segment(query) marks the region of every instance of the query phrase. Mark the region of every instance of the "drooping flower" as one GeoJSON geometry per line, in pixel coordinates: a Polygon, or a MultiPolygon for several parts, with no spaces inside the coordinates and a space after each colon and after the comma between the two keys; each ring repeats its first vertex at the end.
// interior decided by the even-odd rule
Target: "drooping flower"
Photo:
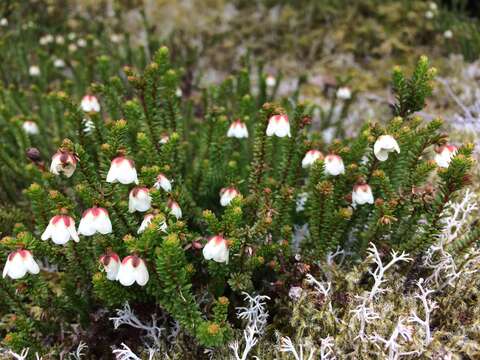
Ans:
{"type": "Polygon", "coordinates": [[[134,211],[144,212],[151,208],[151,197],[149,193],[149,189],[145,187],[135,187],[130,191],[129,198],[129,212],[136,212],[134,211]]]}
{"type": "Polygon", "coordinates": [[[443,33],[444,38],[448,39],[452,39],[453,37],[453,31],[449,29],[447,30],[443,33]]]}
{"type": "Polygon", "coordinates": [[[120,156],[113,159],[107,176],[106,181],[110,183],[120,182],[122,184],[127,184],[134,183],[138,184],[137,172],[134,165],[133,161],[122,156],[120,156]]]}
{"type": "Polygon", "coordinates": [[[169,136],[167,134],[163,134],[165,135],[162,135],[159,141],[159,143],[163,145],[164,144],[166,144],[169,140],[169,136]]]}
{"type": "Polygon", "coordinates": [[[124,258],[121,263],[117,276],[117,280],[124,286],[132,286],[136,281],[138,285],[143,286],[147,283],[149,279],[149,275],[148,270],[145,263],[142,259],[135,255],[131,255],[124,258]]]}
{"type": "Polygon", "coordinates": [[[272,75],[268,75],[265,80],[267,86],[270,87],[275,87],[276,83],[276,78],[272,75]]]}
{"type": "Polygon", "coordinates": [[[215,236],[211,237],[203,249],[203,255],[206,260],[213,260],[220,263],[224,262],[228,264],[229,257],[229,253],[228,244],[227,240],[220,235],[215,236]]]}
{"type": "Polygon", "coordinates": [[[97,232],[101,234],[107,234],[112,232],[112,225],[109,216],[108,212],[105,208],[97,207],[93,207],[88,209],[83,213],[78,229],[78,234],[86,236],[92,236],[97,232]]]}
{"type": "Polygon", "coordinates": [[[82,99],[80,104],[81,108],[84,112],[99,112],[100,110],[100,104],[98,100],[95,96],[91,95],[85,95],[82,99]]]}
{"type": "MultiPolygon", "coordinates": [[[[143,233],[148,227],[152,222],[155,216],[154,214],[146,214],[138,230],[137,229],[137,234],[143,233]]],[[[164,232],[167,232],[167,229],[168,227],[165,221],[163,221],[160,225],[159,229],[164,232]]]]}
{"type": "Polygon", "coordinates": [[[243,121],[237,119],[237,120],[233,121],[230,126],[227,132],[227,137],[232,137],[240,139],[241,138],[248,138],[249,134],[248,133],[248,129],[245,123],[241,122],[243,121]]]}
{"type": "Polygon", "coordinates": [[[436,154],[434,158],[435,161],[438,166],[444,168],[448,168],[452,158],[454,157],[458,150],[457,146],[452,145],[448,144],[439,147],[435,150],[436,154]]]}
{"type": "Polygon", "coordinates": [[[232,187],[228,187],[226,188],[222,188],[220,191],[220,202],[221,206],[225,206],[229,205],[232,200],[237,196],[240,195],[236,188],[232,187]]]}
{"type": "Polygon", "coordinates": [[[86,47],[87,45],[87,41],[85,39],[81,38],[80,37],[77,41],[78,48],[79,47],[86,47]]]}
{"type": "Polygon", "coordinates": [[[29,75],[33,77],[36,77],[40,75],[40,70],[39,66],[35,65],[33,65],[29,67],[29,75]]]}
{"type": "Polygon", "coordinates": [[[352,193],[352,206],[367,204],[367,203],[372,204],[374,203],[374,199],[371,187],[368,184],[364,183],[359,183],[355,185],[354,185],[352,193]]]}
{"type": "Polygon", "coordinates": [[[35,135],[39,133],[39,129],[37,124],[33,121],[27,120],[22,125],[22,127],[25,132],[26,133],[30,135],[35,135]]]}
{"type": "Polygon", "coordinates": [[[79,242],[79,238],[75,227],[75,223],[72,217],[65,215],[57,215],[52,217],[46,229],[41,236],[41,239],[44,240],[51,238],[55,244],[62,245],[66,243],[71,239],[75,241],[75,242],[79,242]]]}
{"type": "Polygon", "coordinates": [[[39,40],[39,44],[43,46],[47,45],[53,42],[54,40],[54,39],[53,35],[49,34],[47,34],[45,35],[40,37],[39,40]]]}
{"type": "Polygon", "coordinates": [[[324,161],[325,165],[325,170],[326,174],[333,176],[337,176],[345,173],[345,169],[344,164],[342,158],[338,155],[334,154],[330,154],[326,156],[324,161]]]}
{"type": "Polygon", "coordinates": [[[153,186],[155,188],[159,190],[161,187],[164,191],[169,192],[172,190],[172,186],[170,181],[164,174],[160,173],[157,177],[157,180],[153,186]]]}
{"type": "Polygon", "coordinates": [[[4,27],[8,26],[8,20],[7,18],[3,18],[1,19],[0,20],[0,26],[4,27]]]}
{"type": "Polygon", "coordinates": [[[62,173],[68,178],[72,176],[76,168],[77,162],[77,158],[72,152],[65,150],[60,149],[52,157],[50,168],[50,172],[56,175],[62,173]]]}
{"type": "Polygon", "coordinates": [[[336,93],[337,98],[341,99],[342,100],[349,100],[351,97],[351,90],[347,87],[339,87],[336,93]]]}
{"type": "Polygon", "coordinates": [[[285,114],[277,114],[279,115],[274,115],[270,117],[266,131],[266,135],[269,136],[285,137],[286,136],[291,137],[290,130],[290,126],[288,116],[285,114]]]}
{"type": "Polygon", "coordinates": [[[57,35],[55,38],[55,42],[60,45],[63,45],[65,42],[65,38],[61,35],[57,35]]]}
{"type": "Polygon", "coordinates": [[[377,159],[382,162],[387,160],[390,152],[395,152],[400,153],[400,149],[398,144],[396,140],[390,135],[380,135],[374,145],[374,153],[377,159]]]}
{"type": "Polygon", "coordinates": [[[312,166],[315,161],[323,159],[323,155],[319,150],[313,149],[308,151],[307,152],[302,161],[302,167],[305,168],[312,166]]]}
{"type": "Polygon", "coordinates": [[[114,252],[110,251],[100,257],[99,260],[103,266],[106,273],[108,279],[111,280],[117,280],[117,276],[120,268],[120,264],[121,264],[119,256],[114,252]]]}
{"type": "Polygon", "coordinates": [[[178,219],[182,218],[182,211],[179,205],[175,200],[171,199],[169,199],[167,203],[167,207],[170,209],[170,213],[176,217],[178,219]]]}
{"type": "Polygon", "coordinates": [[[5,265],[3,271],[3,279],[8,275],[12,279],[19,279],[25,276],[26,272],[33,274],[38,274],[40,270],[38,265],[33,257],[32,253],[28,250],[23,249],[19,249],[9,254],[5,265]]]}
{"type": "Polygon", "coordinates": [[[53,63],[54,67],[57,68],[61,68],[65,67],[65,61],[63,59],[57,58],[56,58],[53,63]]]}

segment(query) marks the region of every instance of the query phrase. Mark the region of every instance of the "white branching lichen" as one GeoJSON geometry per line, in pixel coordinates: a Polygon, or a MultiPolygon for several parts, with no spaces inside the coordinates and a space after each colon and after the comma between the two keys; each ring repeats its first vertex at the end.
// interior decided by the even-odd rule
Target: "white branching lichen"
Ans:
{"type": "Polygon", "coordinates": [[[237,317],[242,320],[246,320],[246,326],[243,332],[244,344],[244,348],[242,353],[240,356],[240,342],[236,340],[230,343],[229,346],[233,353],[235,360],[246,360],[250,352],[257,343],[259,338],[263,335],[265,327],[266,326],[269,314],[266,308],[266,301],[271,299],[267,296],[258,295],[253,297],[244,291],[245,301],[249,301],[247,307],[241,307],[237,308],[237,317]]]}
{"type": "Polygon", "coordinates": [[[132,311],[129,304],[125,303],[123,309],[116,309],[117,316],[109,318],[109,320],[113,321],[114,329],[116,329],[122,325],[126,325],[145,331],[146,334],[145,339],[145,346],[150,347],[157,349],[161,349],[161,340],[162,332],[166,332],[165,328],[157,326],[157,320],[155,314],[152,315],[152,322],[148,324],[143,323],[132,311]]]}

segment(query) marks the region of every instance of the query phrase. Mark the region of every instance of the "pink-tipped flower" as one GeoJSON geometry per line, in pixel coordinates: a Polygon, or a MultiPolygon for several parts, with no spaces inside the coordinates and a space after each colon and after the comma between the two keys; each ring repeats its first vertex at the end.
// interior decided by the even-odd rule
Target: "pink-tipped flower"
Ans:
{"type": "Polygon", "coordinates": [[[234,198],[240,194],[235,187],[228,187],[226,188],[222,188],[220,191],[220,202],[221,206],[225,206],[229,205],[234,198]]]}
{"type": "Polygon", "coordinates": [[[85,112],[89,113],[90,112],[100,112],[100,104],[98,100],[95,96],[91,95],[86,95],[82,98],[81,103],[81,109],[85,112]]]}
{"type": "Polygon", "coordinates": [[[323,155],[319,150],[313,149],[311,150],[309,150],[305,155],[302,161],[302,166],[303,168],[307,168],[313,165],[314,162],[318,160],[322,160],[323,159],[323,155]]]}
{"type": "Polygon", "coordinates": [[[400,153],[400,149],[398,144],[396,140],[390,135],[380,135],[374,145],[374,153],[377,159],[382,162],[388,160],[389,153],[394,152],[400,153]]]}
{"type": "Polygon", "coordinates": [[[117,280],[124,286],[132,286],[136,281],[138,285],[143,286],[147,283],[149,279],[149,275],[148,270],[145,263],[142,259],[135,255],[131,255],[124,258],[121,263],[117,276],[117,280]]]}
{"type": "Polygon", "coordinates": [[[135,187],[130,191],[129,198],[129,212],[136,212],[134,211],[144,212],[151,208],[151,197],[149,193],[149,189],[145,187],[135,187]]]}
{"type": "Polygon", "coordinates": [[[3,279],[8,275],[12,279],[19,279],[25,276],[26,272],[33,274],[38,274],[40,270],[38,265],[33,257],[32,253],[30,251],[23,249],[19,249],[9,254],[7,260],[3,270],[3,279]]]}
{"type": "Polygon", "coordinates": [[[276,135],[274,136],[280,137],[291,136],[290,131],[290,126],[288,116],[285,114],[280,114],[278,115],[274,115],[270,117],[267,128],[266,133],[267,136],[271,136],[276,135]]]}
{"type": "Polygon", "coordinates": [[[113,281],[117,279],[118,271],[119,273],[120,264],[121,264],[119,256],[114,252],[107,252],[106,254],[102,255],[99,259],[99,260],[103,266],[106,273],[108,279],[113,281]]]}
{"type": "Polygon", "coordinates": [[[110,183],[120,182],[122,184],[127,184],[134,183],[138,184],[137,172],[133,161],[122,156],[120,156],[113,159],[107,176],[106,181],[110,183]]]}
{"type": "Polygon", "coordinates": [[[203,249],[203,255],[206,260],[213,260],[217,262],[224,263],[228,264],[229,256],[229,252],[227,240],[219,235],[211,237],[203,249]]]}
{"type": "Polygon", "coordinates": [[[248,138],[249,135],[247,125],[240,120],[234,120],[236,121],[232,122],[229,128],[227,133],[227,137],[232,137],[240,139],[241,138],[248,138]]]}
{"type": "Polygon", "coordinates": [[[160,173],[157,177],[157,180],[153,186],[155,188],[159,190],[161,187],[164,191],[169,192],[172,190],[172,186],[170,181],[164,174],[160,173]]]}
{"type": "Polygon", "coordinates": [[[325,157],[324,163],[325,161],[325,170],[326,174],[333,176],[337,176],[345,173],[345,169],[344,164],[342,158],[338,155],[334,154],[330,154],[325,157]]]}
{"type": "MultiPolygon", "coordinates": [[[[137,229],[137,234],[140,234],[144,232],[154,219],[154,214],[146,214],[138,230],[137,229]]],[[[167,232],[167,229],[168,227],[165,221],[161,223],[159,229],[164,232],[167,232]]]]}
{"type": "Polygon", "coordinates": [[[39,134],[39,129],[37,124],[33,121],[27,120],[22,125],[22,127],[26,134],[33,135],[39,134]]]}
{"type": "Polygon", "coordinates": [[[77,160],[76,156],[72,153],[68,151],[58,150],[52,157],[50,168],[50,172],[56,175],[62,173],[68,178],[72,176],[76,168],[77,164],[77,160]]]}
{"type": "Polygon", "coordinates": [[[167,135],[162,135],[159,141],[159,143],[163,145],[164,144],[168,143],[169,139],[169,136],[167,135]]]}
{"type": "Polygon", "coordinates": [[[367,184],[363,183],[358,184],[354,185],[352,195],[352,206],[367,204],[372,204],[374,203],[374,199],[371,187],[367,184]]]}
{"type": "Polygon", "coordinates": [[[92,236],[97,232],[101,234],[107,234],[112,232],[112,225],[109,216],[108,212],[105,208],[97,207],[93,207],[86,210],[83,214],[79,224],[78,231],[80,235],[88,236],[92,236]]]}
{"type": "Polygon", "coordinates": [[[167,207],[170,209],[170,213],[176,217],[178,219],[182,218],[182,211],[179,205],[175,200],[171,199],[169,199],[167,203],[167,207]]]}
{"type": "Polygon", "coordinates": [[[435,161],[438,166],[444,168],[448,168],[452,158],[454,157],[458,150],[457,146],[452,145],[449,144],[441,146],[435,150],[436,154],[434,158],[435,161]]]}
{"type": "Polygon", "coordinates": [[[55,244],[62,245],[66,243],[71,239],[79,243],[79,238],[77,232],[75,228],[75,223],[72,217],[65,215],[57,215],[52,217],[46,229],[41,236],[41,239],[44,240],[51,238],[55,244]]]}

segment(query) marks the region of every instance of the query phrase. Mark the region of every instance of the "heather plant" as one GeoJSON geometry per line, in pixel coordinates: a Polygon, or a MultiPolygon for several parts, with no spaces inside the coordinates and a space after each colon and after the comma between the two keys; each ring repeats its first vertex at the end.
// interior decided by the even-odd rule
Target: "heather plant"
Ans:
{"type": "MultiPolygon", "coordinates": [[[[93,84],[79,105],[64,90],[49,93],[47,107],[55,107],[65,140],[49,139],[58,145],[57,151],[47,154],[32,146],[49,140],[33,134],[21,136],[29,143],[12,141],[18,153],[26,153],[30,163],[17,171],[21,178],[30,182],[19,204],[29,215],[23,223],[17,223],[1,242],[6,263],[2,285],[5,312],[15,314],[11,325],[5,324],[5,345],[14,349],[29,347],[41,353],[43,337],[55,335],[65,326],[91,327],[95,308],[113,309],[128,303],[151,307],[159,306],[197,343],[214,349],[233,340],[235,324],[232,320],[234,306],[241,303],[244,291],[274,294],[299,276],[293,269],[300,256],[306,269],[339,247],[348,252],[352,260],[364,257],[371,244],[420,256],[442,233],[445,205],[469,182],[472,146],[451,146],[440,132],[440,119],[426,124],[412,113],[420,109],[431,89],[434,71],[422,57],[411,78],[395,68],[392,80],[397,93],[396,116],[384,123],[366,123],[355,139],[336,140],[326,149],[315,132],[309,132],[310,104],[263,103],[266,75],[261,75],[257,96],[252,93],[248,68],[215,87],[205,89],[200,103],[177,96],[181,71],[170,63],[168,48],[159,49],[143,73],[125,67],[126,81],[114,76],[93,84]],[[308,223],[309,236],[295,245],[294,224],[308,223]]],[[[47,116],[38,119],[39,128],[48,133],[47,116]]],[[[108,58],[102,57],[103,68],[110,69],[108,58]]],[[[361,305],[367,310],[373,295],[361,305]]]]}

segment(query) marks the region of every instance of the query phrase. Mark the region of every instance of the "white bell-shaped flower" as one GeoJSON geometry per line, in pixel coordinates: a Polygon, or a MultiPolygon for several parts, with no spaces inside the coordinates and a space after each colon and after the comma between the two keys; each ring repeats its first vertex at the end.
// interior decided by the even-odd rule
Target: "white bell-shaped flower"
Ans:
{"type": "Polygon", "coordinates": [[[302,167],[305,168],[312,166],[315,161],[323,159],[323,155],[319,150],[313,149],[308,151],[307,152],[302,161],[302,167]]]}
{"type": "Polygon", "coordinates": [[[400,153],[400,149],[398,144],[396,140],[390,135],[380,135],[374,145],[374,153],[377,159],[382,162],[387,160],[390,152],[394,152],[400,153]]]}
{"type": "Polygon", "coordinates": [[[93,207],[88,209],[84,212],[80,221],[78,229],[78,234],[86,236],[91,236],[98,232],[98,233],[103,234],[107,234],[112,232],[112,225],[109,216],[108,212],[105,208],[97,207],[93,207]]]}
{"type": "Polygon", "coordinates": [[[22,127],[25,132],[26,133],[30,135],[36,135],[39,133],[39,129],[37,124],[33,121],[27,120],[22,125],[22,127]]]}
{"type": "Polygon", "coordinates": [[[442,146],[435,150],[436,154],[434,158],[435,161],[438,166],[444,168],[448,168],[452,158],[454,157],[458,150],[457,146],[452,145],[448,144],[442,146]]]}
{"type": "Polygon", "coordinates": [[[9,254],[5,265],[3,271],[3,279],[8,275],[12,279],[19,279],[25,276],[27,272],[33,274],[38,274],[40,270],[38,265],[33,257],[32,253],[28,250],[23,249],[19,249],[9,254]]]}
{"type": "Polygon", "coordinates": [[[121,262],[119,256],[114,252],[108,252],[100,257],[100,261],[103,266],[106,273],[108,279],[113,281],[117,280],[117,276],[119,271],[121,262]]]}
{"type": "Polygon", "coordinates": [[[176,217],[178,219],[182,218],[182,211],[178,203],[172,199],[169,199],[168,203],[167,201],[167,206],[170,210],[170,213],[176,217]]]}
{"type": "Polygon", "coordinates": [[[249,135],[247,125],[240,120],[235,120],[230,126],[227,132],[227,137],[232,137],[240,139],[241,138],[248,138],[249,135]]]}
{"type": "Polygon", "coordinates": [[[374,199],[371,187],[367,184],[358,184],[354,185],[352,195],[352,204],[353,206],[366,204],[372,204],[374,203],[374,199]]]}
{"type": "Polygon", "coordinates": [[[269,136],[285,137],[286,136],[291,137],[290,130],[290,126],[288,116],[285,114],[277,114],[279,115],[274,115],[270,117],[266,131],[266,135],[269,136]]]}
{"type": "Polygon", "coordinates": [[[136,281],[138,285],[143,286],[147,283],[149,279],[149,275],[148,270],[145,263],[142,259],[135,255],[131,255],[124,258],[121,263],[117,276],[117,280],[124,286],[132,286],[136,281]]]}
{"type": "Polygon", "coordinates": [[[54,67],[57,68],[64,68],[65,66],[65,61],[63,59],[57,58],[56,58],[53,63],[54,67]]]}
{"type": "Polygon", "coordinates": [[[120,182],[122,184],[127,184],[134,183],[138,184],[137,172],[133,161],[122,156],[120,156],[113,159],[107,176],[106,181],[110,183],[120,182]]]}
{"type": "Polygon", "coordinates": [[[336,93],[337,98],[341,99],[342,100],[349,100],[351,97],[351,90],[347,87],[339,87],[336,93]]]}
{"type": "Polygon", "coordinates": [[[91,95],[85,95],[82,99],[80,105],[82,110],[87,113],[92,112],[96,112],[94,113],[100,112],[101,106],[100,108],[100,104],[98,100],[95,96],[91,95]]]}
{"type": "Polygon", "coordinates": [[[130,191],[129,198],[129,212],[136,212],[134,211],[144,212],[150,209],[151,205],[151,197],[149,193],[149,189],[145,187],[135,187],[130,191]]]}
{"type": "Polygon", "coordinates": [[[229,258],[229,254],[228,243],[226,239],[219,235],[211,237],[203,249],[203,255],[206,260],[213,260],[217,262],[224,263],[228,264],[229,258]]]}
{"type": "Polygon", "coordinates": [[[167,192],[169,192],[172,190],[172,186],[170,181],[164,174],[160,173],[157,177],[157,180],[153,186],[155,188],[159,190],[160,188],[167,192]]]}
{"type": "Polygon", "coordinates": [[[77,160],[76,156],[72,153],[68,151],[58,150],[52,157],[50,168],[50,172],[56,175],[63,174],[67,177],[71,177],[76,169],[77,164],[77,160]]]}
{"type": "Polygon", "coordinates": [[[234,198],[240,194],[236,188],[232,187],[228,187],[226,188],[222,188],[220,191],[220,202],[221,206],[225,206],[229,205],[234,198]]]}
{"type": "Polygon", "coordinates": [[[41,236],[41,240],[46,240],[51,238],[55,244],[62,245],[66,243],[71,239],[79,243],[79,238],[75,227],[75,223],[72,217],[65,215],[57,215],[52,217],[46,229],[41,236]]]}
{"type": "Polygon", "coordinates": [[[165,134],[166,135],[162,135],[159,141],[160,144],[162,145],[168,143],[169,139],[169,136],[165,134]]]}
{"type": "MultiPolygon", "coordinates": [[[[144,232],[152,222],[155,216],[154,214],[146,214],[138,230],[137,229],[137,234],[140,234],[144,232]]],[[[165,221],[163,221],[160,225],[159,229],[164,232],[167,232],[167,229],[168,227],[165,221]]]]}
{"type": "Polygon", "coordinates": [[[325,165],[325,170],[326,174],[333,176],[337,176],[345,173],[345,169],[344,164],[342,158],[338,155],[334,154],[330,154],[326,156],[324,161],[325,165]]]}
{"type": "Polygon", "coordinates": [[[138,230],[137,229],[137,234],[143,233],[151,223],[154,217],[154,215],[152,214],[146,214],[138,230]]]}
{"type": "Polygon", "coordinates": [[[29,75],[33,77],[37,77],[39,76],[41,72],[39,66],[35,65],[33,65],[29,67],[29,75]]]}
{"type": "Polygon", "coordinates": [[[47,34],[45,35],[40,37],[39,40],[39,44],[43,46],[47,45],[53,42],[54,40],[54,39],[53,35],[49,34],[47,34]]]}
{"type": "Polygon", "coordinates": [[[271,87],[275,87],[276,83],[277,82],[275,77],[272,75],[268,75],[265,80],[267,86],[273,88],[271,87]]]}

